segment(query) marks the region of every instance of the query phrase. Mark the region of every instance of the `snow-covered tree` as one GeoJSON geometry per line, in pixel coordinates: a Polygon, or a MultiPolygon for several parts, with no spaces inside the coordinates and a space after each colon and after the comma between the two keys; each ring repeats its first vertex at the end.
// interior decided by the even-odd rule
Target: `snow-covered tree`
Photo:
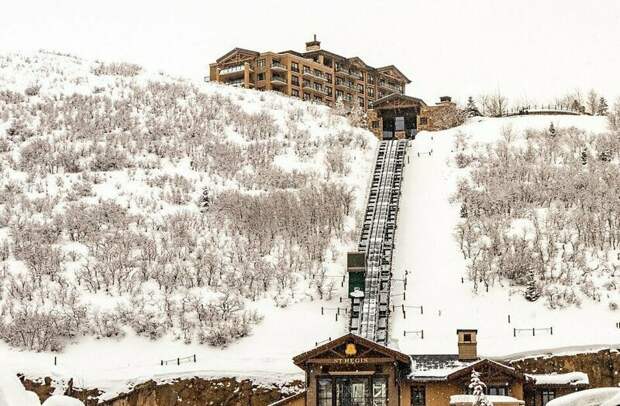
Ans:
{"type": "Polygon", "coordinates": [[[472,96],[469,96],[465,110],[467,117],[473,117],[480,116],[481,114],[472,96]]]}
{"type": "Polygon", "coordinates": [[[472,370],[470,382],[469,387],[475,399],[474,400],[473,406],[493,406],[493,403],[487,398],[486,393],[486,384],[482,381],[480,377],[480,373],[474,370],[472,370]]]}
{"type": "Polygon", "coordinates": [[[607,116],[608,114],[608,109],[609,107],[607,102],[605,98],[603,97],[601,97],[598,104],[597,115],[602,116],[607,116]]]}
{"type": "Polygon", "coordinates": [[[525,298],[529,301],[533,302],[539,299],[540,295],[540,291],[537,284],[536,275],[533,269],[530,269],[527,274],[526,287],[525,298]]]}

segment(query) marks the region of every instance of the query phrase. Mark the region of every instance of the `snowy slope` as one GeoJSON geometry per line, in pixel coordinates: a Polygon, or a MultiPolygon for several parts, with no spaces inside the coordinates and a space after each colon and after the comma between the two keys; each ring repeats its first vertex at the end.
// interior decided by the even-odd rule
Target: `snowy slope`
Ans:
{"type": "MultiPolygon", "coordinates": [[[[29,215],[31,220],[46,224],[63,219],[63,210],[76,199],[88,207],[110,199],[133,216],[144,216],[139,225],[131,222],[127,228],[157,240],[178,212],[195,220],[180,224],[193,227],[198,244],[227,266],[223,286],[185,285],[186,274],[174,276],[173,288],[152,280],[92,291],[85,286],[94,280],[75,276],[87,267],[93,245],[86,240],[72,241],[64,231],[49,245],[62,250],[60,271],[40,285],[35,284],[35,296],[46,304],[26,309],[56,315],[54,301],[70,295],[85,312],[73,332],[54,340],[55,352],[0,342],[2,365],[32,377],[52,376],[62,383],[73,377],[76,386],[102,388],[108,397],[142,379],[165,379],[187,375],[251,377],[271,383],[301,376],[290,359],[320,341],[346,333],[347,320],[329,309],[321,316],[321,308],[342,307],[338,299],[347,293],[341,284],[345,265],[345,252],[356,244],[358,219],[363,208],[370,171],[374,163],[376,140],[370,132],[352,126],[329,108],[270,93],[262,93],[213,84],[195,84],[143,69],[131,74],[94,74],[103,65],[112,73],[117,67],[66,56],[41,53],[30,55],[0,55],[0,147],[0,187],[10,199],[1,199],[0,248],[7,247],[8,258],[1,262],[0,285],[19,295],[15,282],[30,276],[30,268],[14,254],[20,213],[27,214],[43,201],[43,212],[29,215]],[[320,236],[316,245],[323,252],[309,254],[300,246],[276,238],[271,251],[253,254],[256,237],[243,237],[244,245],[236,246],[234,218],[220,225],[221,214],[207,212],[209,224],[201,224],[200,195],[206,189],[216,197],[230,193],[232,205],[238,190],[247,199],[276,191],[279,198],[305,193],[310,198],[331,195],[322,188],[333,186],[352,191],[349,212],[334,226],[340,230],[320,236]],[[259,315],[249,331],[223,344],[223,348],[202,343],[201,332],[184,333],[178,311],[186,306],[188,297],[203,300],[206,308],[216,308],[213,300],[223,295],[228,286],[239,290],[243,310],[259,315]],[[92,127],[81,131],[64,127],[68,114],[85,115],[84,123],[95,122],[108,126],[106,114],[96,110],[110,108],[112,113],[126,109],[119,127],[93,134],[100,147],[128,151],[126,166],[102,171],[93,166],[103,150],[92,149],[92,127]],[[77,173],[40,167],[34,169],[21,166],[27,150],[36,141],[50,142],[56,154],[67,148],[76,150],[77,173]],[[138,312],[134,300],[144,303],[145,319],[153,312],[152,334],[123,323],[124,311],[115,314],[121,305],[138,312]],[[107,321],[118,326],[98,331],[80,327],[105,314],[113,314],[107,321]],[[248,269],[257,269],[268,283],[267,289],[245,290],[254,274],[248,269]],[[161,360],[196,355],[196,363],[160,365],[161,360]],[[302,269],[293,270],[280,263],[288,249],[302,269]],[[84,196],[75,194],[72,189],[84,182],[91,184],[84,196]],[[84,110],[82,106],[99,97],[112,100],[84,110]],[[131,144],[131,130],[147,142],[147,146],[131,144]],[[55,292],[59,278],[72,289],[55,292]],[[187,147],[194,139],[189,132],[196,131],[201,143],[187,147]],[[164,314],[172,299],[172,319],[164,314]],[[284,289],[272,278],[284,276],[284,289]],[[227,157],[214,153],[224,145],[227,157]],[[205,113],[207,118],[202,122],[191,121],[205,113]],[[275,149],[273,160],[262,161],[275,149]],[[307,258],[321,254],[322,261],[307,258]],[[253,156],[246,148],[257,148],[253,156]],[[210,117],[209,108],[218,113],[210,117]]],[[[17,322],[6,313],[0,327],[11,341],[11,326],[17,322]]],[[[180,270],[188,267],[181,254],[176,267],[154,265],[153,269],[180,270]]],[[[274,213],[263,213],[256,223],[272,224],[274,213]]],[[[38,165],[49,151],[37,152],[31,161],[38,165]]],[[[8,307],[20,308],[23,303],[14,299],[8,307]]],[[[198,317],[190,313],[190,326],[196,326],[198,317]]],[[[130,278],[137,277],[139,265],[130,272],[130,278]]],[[[164,252],[172,244],[163,244],[159,249],[164,252]]],[[[224,322],[223,327],[235,329],[235,325],[224,322]]],[[[182,226],[173,233],[183,234],[182,226]]],[[[325,211],[313,215],[326,217],[325,211]]]]}
{"type": "Polygon", "coordinates": [[[509,289],[496,286],[475,295],[466,273],[466,264],[454,235],[455,227],[460,220],[458,204],[449,202],[458,180],[464,174],[454,166],[454,142],[458,133],[470,134],[472,142],[484,144],[497,142],[503,127],[511,125],[515,133],[522,137],[527,128],[548,129],[551,120],[557,128],[574,126],[593,133],[606,132],[606,120],[598,117],[550,116],[532,116],[494,119],[489,118],[473,119],[459,128],[433,133],[423,132],[411,143],[404,175],[404,187],[400,205],[394,264],[395,278],[402,278],[408,270],[408,282],[405,301],[398,294],[403,292],[401,281],[393,283],[393,302],[396,307],[391,323],[391,340],[402,351],[413,354],[436,353],[457,353],[456,328],[478,329],[478,353],[487,356],[500,356],[512,353],[564,347],[564,352],[570,352],[570,347],[582,345],[615,344],[620,343],[620,330],[615,325],[620,315],[610,310],[606,303],[583,302],[580,308],[573,307],[562,310],[549,310],[542,301],[530,303],[520,294],[511,295],[509,289]],[[526,332],[514,337],[514,328],[553,328],[553,336],[547,331],[538,331],[535,337],[526,332]],[[413,333],[404,336],[404,331],[424,330],[424,340],[413,333]],[[399,309],[401,305],[412,306],[406,309],[406,320],[399,309]],[[413,306],[423,306],[423,315],[420,309],[413,306]]]}

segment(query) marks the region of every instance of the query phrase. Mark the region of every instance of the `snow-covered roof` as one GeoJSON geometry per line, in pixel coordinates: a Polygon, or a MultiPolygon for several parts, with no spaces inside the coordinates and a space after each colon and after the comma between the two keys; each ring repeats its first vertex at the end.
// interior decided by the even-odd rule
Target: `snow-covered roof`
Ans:
{"type": "Polygon", "coordinates": [[[615,406],[619,404],[620,398],[620,388],[597,388],[577,392],[567,395],[559,397],[547,403],[547,406],[571,406],[575,405],[584,406],[615,406]]]}
{"type": "MultiPolygon", "coordinates": [[[[490,395],[486,395],[487,399],[493,404],[518,404],[523,405],[524,401],[508,396],[490,395]]],[[[452,395],[450,398],[450,405],[459,404],[474,404],[476,401],[476,395],[464,395],[452,395]]]]}
{"type": "Polygon", "coordinates": [[[470,366],[478,361],[460,361],[457,354],[424,354],[422,355],[411,355],[412,362],[410,378],[421,379],[446,378],[449,375],[461,369],[470,366]]]}
{"type": "Polygon", "coordinates": [[[514,368],[492,360],[486,359],[481,359],[469,361],[460,361],[457,354],[426,354],[424,355],[411,355],[411,372],[408,379],[423,380],[431,380],[446,379],[458,372],[481,363],[485,363],[490,364],[510,374],[518,374],[514,368]]]}
{"type": "Polygon", "coordinates": [[[527,374],[525,375],[535,380],[536,385],[589,385],[589,378],[587,374],[582,372],[569,372],[571,373],[553,374],[527,374]]]}

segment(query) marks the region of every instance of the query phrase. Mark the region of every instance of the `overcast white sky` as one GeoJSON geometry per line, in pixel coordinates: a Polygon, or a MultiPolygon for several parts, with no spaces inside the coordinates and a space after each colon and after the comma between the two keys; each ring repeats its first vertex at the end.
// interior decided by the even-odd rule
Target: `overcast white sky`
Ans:
{"type": "Polygon", "coordinates": [[[547,100],[577,88],[585,89],[596,88],[610,99],[620,96],[620,0],[357,0],[314,0],[310,1],[256,0],[102,0],[3,0],[0,9],[0,50],[34,50],[42,48],[67,52],[90,59],[125,60],[184,76],[197,78],[207,74],[207,64],[236,46],[263,51],[301,50],[315,32],[325,49],[347,56],[359,56],[372,66],[395,64],[413,81],[407,92],[433,102],[440,95],[451,95],[462,100],[469,96],[499,89],[513,100],[547,100]]]}

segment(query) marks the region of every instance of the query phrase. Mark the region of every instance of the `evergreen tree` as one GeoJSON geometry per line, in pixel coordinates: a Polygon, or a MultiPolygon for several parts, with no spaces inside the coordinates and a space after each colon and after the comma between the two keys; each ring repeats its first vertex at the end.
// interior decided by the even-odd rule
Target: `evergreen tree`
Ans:
{"type": "Polygon", "coordinates": [[[612,156],[611,151],[607,150],[603,150],[599,155],[599,159],[604,162],[609,162],[612,160],[612,156]]]}
{"type": "Polygon", "coordinates": [[[472,406],[493,406],[493,403],[487,398],[485,393],[486,389],[486,385],[480,378],[480,373],[474,370],[472,370],[470,383],[469,388],[472,392],[475,398],[472,406]]]}
{"type": "Polygon", "coordinates": [[[599,101],[597,115],[602,116],[607,116],[608,114],[608,105],[606,99],[603,97],[601,97],[599,101]]]}
{"type": "Polygon", "coordinates": [[[211,205],[212,201],[211,196],[210,198],[210,193],[209,189],[205,187],[202,192],[199,202],[200,207],[206,209],[211,205]]]}
{"type": "Polygon", "coordinates": [[[527,286],[525,294],[525,297],[528,301],[533,302],[539,299],[540,295],[540,292],[536,282],[536,278],[533,268],[527,273],[527,283],[526,281],[527,286]]]}
{"type": "Polygon", "coordinates": [[[581,105],[577,99],[574,99],[571,106],[571,109],[574,111],[581,113],[584,111],[584,107],[581,105]]]}
{"type": "Polygon", "coordinates": [[[585,149],[583,152],[582,150],[581,157],[582,165],[587,165],[587,161],[588,157],[587,152],[585,149]]]}
{"type": "Polygon", "coordinates": [[[476,105],[474,100],[472,96],[468,97],[467,105],[465,110],[467,118],[468,117],[472,117],[481,116],[481,114],[476,105]]]}
{"type": "Polygon", "coordinates": [[[463,218],[467,218],[468,216],[468,212],[467,208],[465,204],[462,204],[460,210],[460,217],[463,218]]]}

